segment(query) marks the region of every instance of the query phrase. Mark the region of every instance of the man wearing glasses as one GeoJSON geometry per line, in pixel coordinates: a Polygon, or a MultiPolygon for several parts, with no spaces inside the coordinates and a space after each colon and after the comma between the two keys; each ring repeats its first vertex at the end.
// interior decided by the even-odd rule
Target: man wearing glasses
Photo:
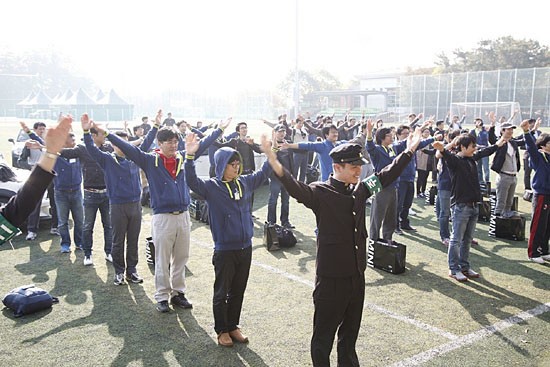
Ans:
{"type": "MultiPolygon", "coordinates": [[[[185,267],[189,258],[190,232],[190,216],[188,210],[190,199],[189,189],[186,183],[183,167],[185,151],[178,151],[178,135],[172,128],[161,128],[157,134],[159,148],[150,153],[144,152],[114,134],[105,133],[108,139],[124,153],[126,157],[134,162],[145,171],[149,183],[151,198],[151,206],[153,213],[151,226],[153,240],[155,244],[155,299],[157,303],[157,310],[164,313],[169,311],[168,300],[174,305],[187,309],[192,308],[192,304],[185,297],[186,286],[185,277],[185,267]]],[[[232,119],[228,119],[225,123],[220,123],[220,127],[201,140],[197,157],[215,140],[229,124],[232,119]]]]}
{"type": "Polygon", "coordinates": [[[227,147],[220,148],[214,155],[216,176],[207,180],[198,178],[195,169],[194,160],[200,149],[204,149],[208,142],[201,145],[194,134],[189,134],[186,139],[186,160],[184,169],[187,182],[190,188],[196,193],[205,198],[209,206],[209,219],[214,245],[214,252],[212,260],[215,272],[214,294],[213,298],[214,328],[218,336],[218,344],[225,347],[232,347],[234,341],[241,343],[248,343],[248,338],[241,333],[239,326],[241,310],[251,264],[252,248],[252,239],[254,232],[253,220],[248,204],[255,189],[262,185],[267,179],[271,171],[269,164],[265,161],[260,170],[250,174],[242,175],[242,156],[237,150],[227,147]]]}

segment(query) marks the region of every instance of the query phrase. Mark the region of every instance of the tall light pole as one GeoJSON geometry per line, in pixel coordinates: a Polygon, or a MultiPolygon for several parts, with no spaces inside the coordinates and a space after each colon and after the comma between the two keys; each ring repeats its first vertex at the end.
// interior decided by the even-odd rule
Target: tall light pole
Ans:
{"type": "Polygon", "coordinates": [[[300,108],[299,103],[300,105],[300,95],[299,82],[298,51],[299,39],[298,35],[299,17],[298,9],[299,1],[295,0],[296,9],[295,10],[295,69],[294,92],[294,117],[295,119],[298,115],[300,108]]]}

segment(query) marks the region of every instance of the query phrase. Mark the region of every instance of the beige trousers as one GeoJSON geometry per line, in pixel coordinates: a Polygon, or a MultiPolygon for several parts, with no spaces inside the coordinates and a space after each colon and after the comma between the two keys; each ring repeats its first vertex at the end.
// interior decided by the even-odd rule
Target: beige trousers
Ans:
{"type": "Polygon", "coordinates": [[[186,289],[185,276],[185,267],[189,259],[190,243],[190,216],[188,210],[178,215],[162,213],[163,214],[154,214],[152,218],[152,236],[155,247],[155,282],[156,292],[154,296],[157,302],[163,301],[167,301],[179,292],[185,293],[186,289]]]}

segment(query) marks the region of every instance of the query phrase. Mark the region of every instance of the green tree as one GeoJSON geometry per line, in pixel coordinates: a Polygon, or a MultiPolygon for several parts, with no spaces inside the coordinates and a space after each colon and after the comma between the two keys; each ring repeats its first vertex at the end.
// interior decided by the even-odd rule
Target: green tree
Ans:
{"type": "Polygon", "coordinates": [[[516,39],[510,36],[498,38],[494,40],[481,40],[476,48],[469,50],[456,49],[453,53],[454,57],[449,57],[443,53],[438,55],[438,59],[435,63],[437,66],[435,70],[440,73],[475,71],[482,71],[502,69],[506,69],[544,67],[550,66],[550,51],[548,47],[534,40],[516,39]]]}

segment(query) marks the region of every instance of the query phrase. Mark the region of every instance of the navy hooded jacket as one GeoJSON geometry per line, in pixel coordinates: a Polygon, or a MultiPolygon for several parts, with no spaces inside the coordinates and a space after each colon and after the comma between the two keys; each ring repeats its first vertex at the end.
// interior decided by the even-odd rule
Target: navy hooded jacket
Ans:
{"type": "Polygon", "coordinates": [[[217,176],[206,180],[198,178],[196,174],[194,160],[186,159],[184,170],[188,186],[192,191],[205,198],[209,206],[209,221],[215,250],[237,250],[252,246],[253,228],[253,220],[250,208],[250,201],[254,190],[259,187],[266,181],[272,170],[266,160],[260,170],[246,175],[240,176],[229,182],[223,180],[223,173],[230,160],[237,151],[228,147],[223,147],[216,151],[214,158],[217,176]]]}

